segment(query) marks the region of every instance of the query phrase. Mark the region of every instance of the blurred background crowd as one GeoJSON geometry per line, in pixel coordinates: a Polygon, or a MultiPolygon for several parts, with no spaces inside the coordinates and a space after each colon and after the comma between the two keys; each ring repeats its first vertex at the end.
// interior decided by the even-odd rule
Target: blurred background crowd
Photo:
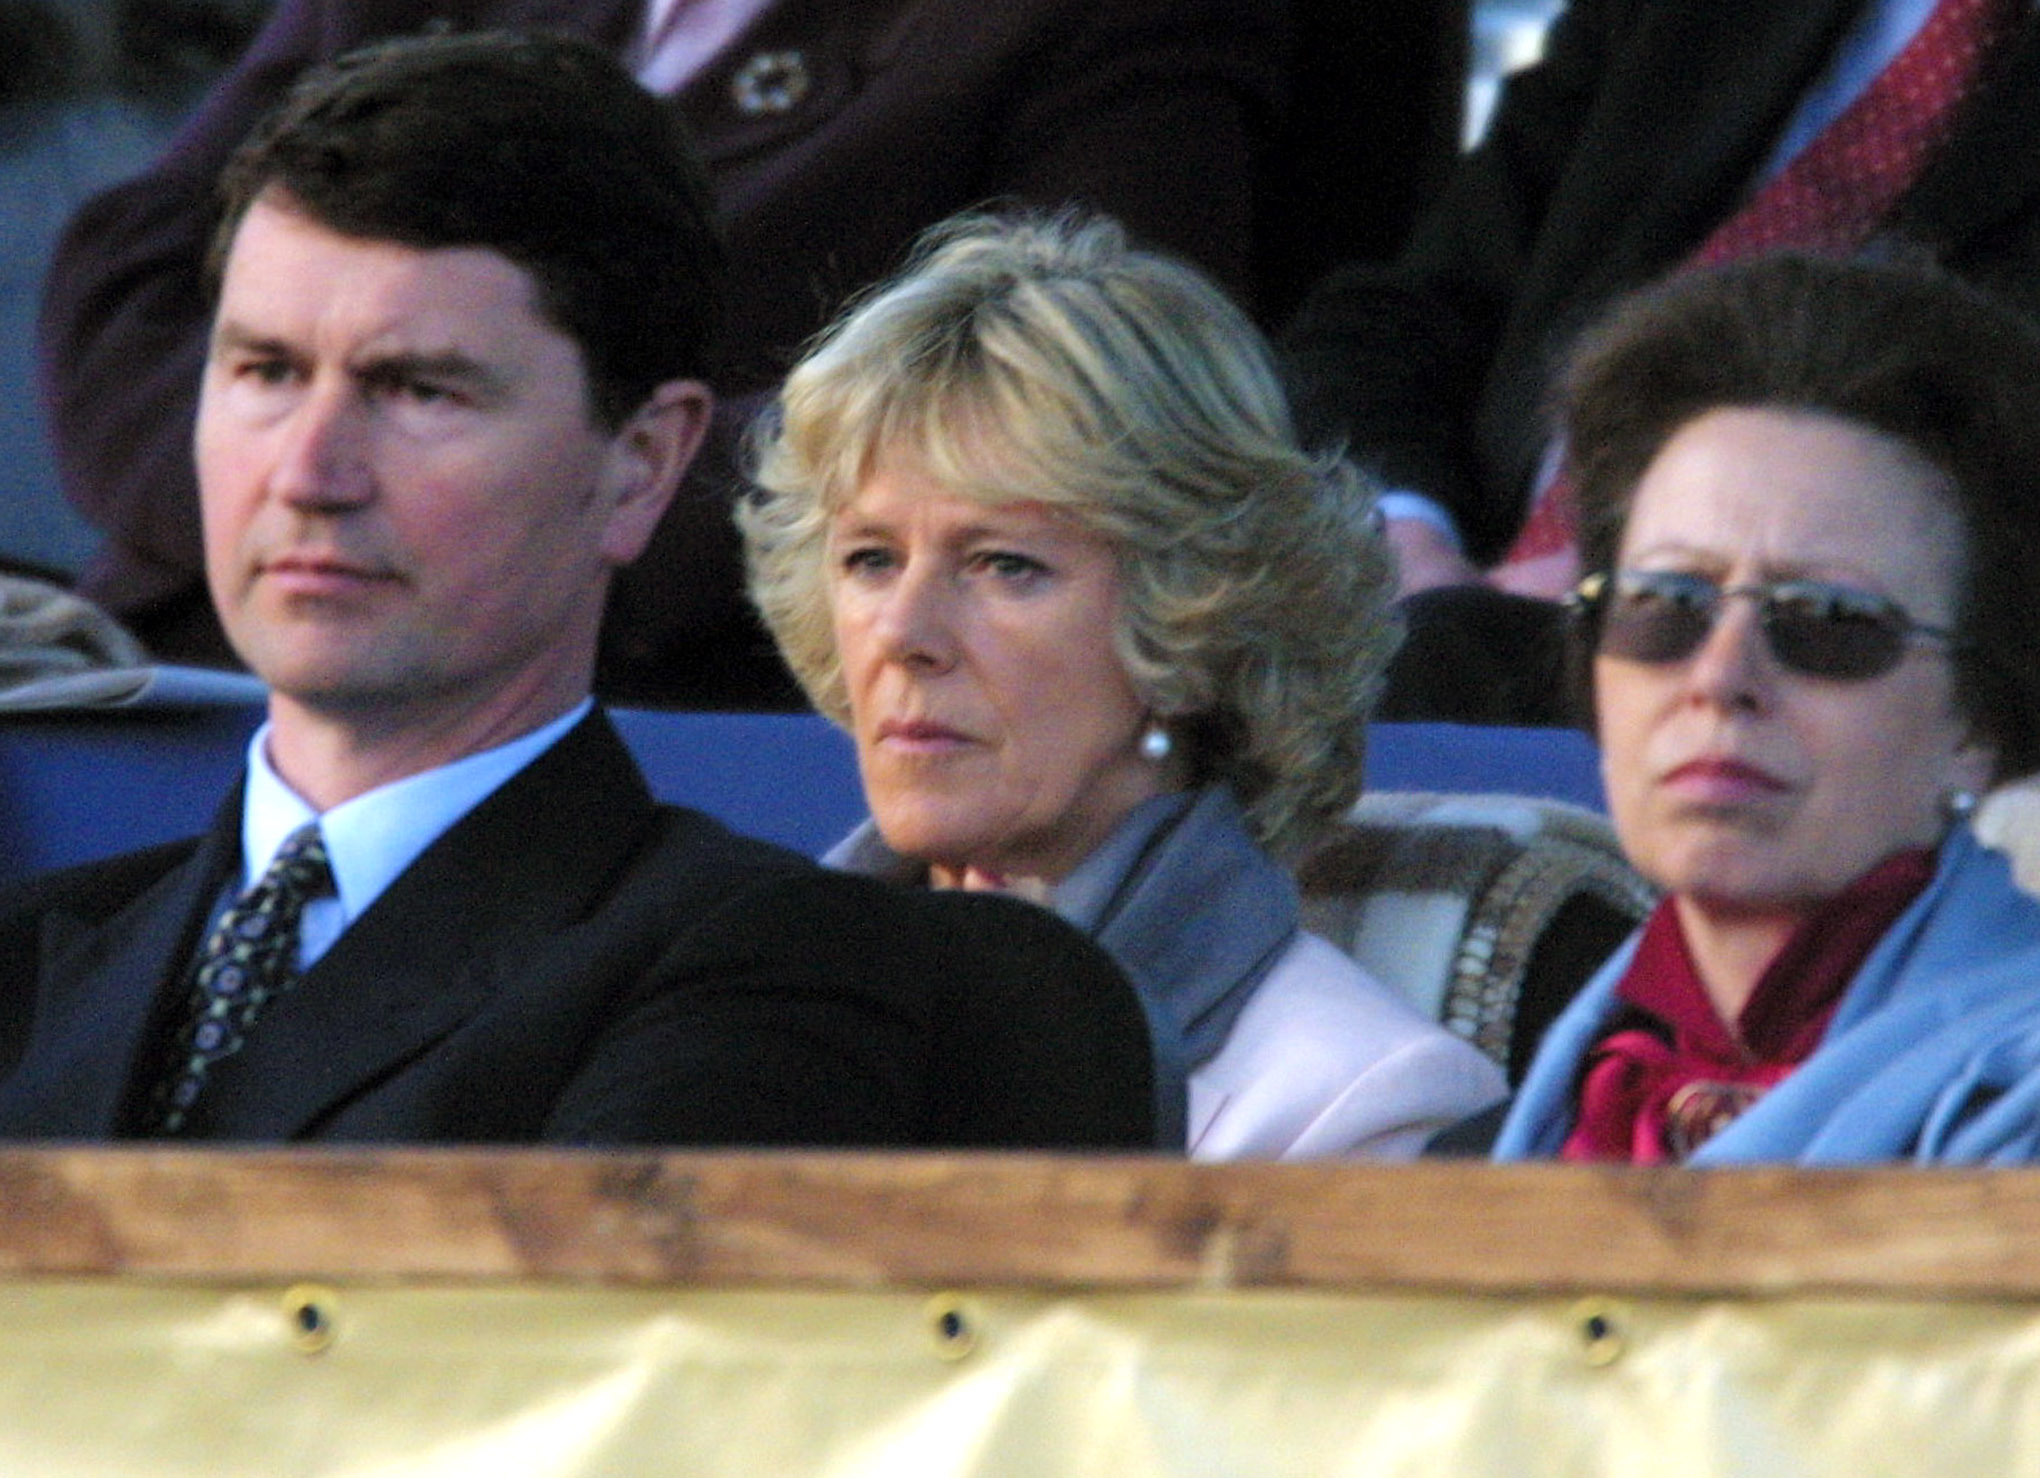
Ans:
{"type": "MultiPolygon", "coordinates": [[[[7,0],[0,8],[0,566],[69,579],[82,568],[95,546],[96,532],[61,495],[34,380],[34,323],[43,275],[63,224],[87,198],[149,165],[205,92],[244,50],[272,9],[275,0],[7,0]]],[[[1475,0],[1467,16],[1468,46],[1425,61],[1449,74],[1441,85],[1465,92],[1459,143],[1476,140],[1504,74],[1535,60],[1545,28],[1564,0],[1475,0]]],[[[1425,157],[1411,161],[1405,199],[1361,203],[1335,193],[1324,177],[1302,182],[1319,218],[1309,233],[1326,257],[1348,244],[1370,254],[1386,254],[1439,167],[1436,145],[1427,144],[1425,157]],[[1335,230],[1322,218],[1342,212],[1347,220],[1335,230]]],[[[1306,102],[1323,109],[1347,89],[1340,68],[1381,60],[1352,50],[1362,43],[1348,35],[1340,46],[1315,47],[1300,83],[1317,94],[1306,102]]],[[[1350,104],[1352,142],[1376,133],[1385,101],[1350,104]]],[[[1266,305],[1264,317],[1291,305],[1314,261],[1286,270],[1282,301],[1266,305]]],[[[1410,10],[1448,10],[1427,2],[1410,10]]]]}

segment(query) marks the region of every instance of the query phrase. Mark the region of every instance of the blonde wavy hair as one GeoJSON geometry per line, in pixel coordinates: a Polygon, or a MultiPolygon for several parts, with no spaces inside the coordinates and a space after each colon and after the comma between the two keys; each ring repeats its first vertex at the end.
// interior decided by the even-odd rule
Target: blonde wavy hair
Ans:
{"type": "Polygon", "coordinates": [[[991,505],[1025,500],[1053,507],[1115,548],[1120,581],[1115,649],[1138,694],[1173,733],[1197,780],[1225,782],[1240,800],[1255,838],[1275,856],[1293,856],[1350,806],[1361,788],[1364,725],[1401,632],[1392,608],[1394,577],[1371,486],[1348,461],[1302,448],[1265,339],[1219,289],[1186,265],[1132,246],[1112,221],[1067,212],[1053,217],[961,217],[927,235],[904,273],[866,295],[812,344],[751,438],[753,490],[737,512],[747,545],[751,596],[816,708],[846,726],[850,707],[830,610],[827,549],[830,524],[884,457],[907,459],[953,493],[991,505]]]}

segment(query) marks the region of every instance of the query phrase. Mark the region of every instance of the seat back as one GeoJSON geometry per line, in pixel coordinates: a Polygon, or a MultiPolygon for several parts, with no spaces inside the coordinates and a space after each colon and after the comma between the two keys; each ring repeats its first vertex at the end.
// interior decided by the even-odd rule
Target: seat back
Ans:
{"type": "Polygon", "coordinates": [[[1306,855],[1299,868],[1305,927],[1331,940],[1423,1011],[1481,1048],[1518,1082],[1547,1024],[1651,908],[1652,890],[1623,857],[1607,819],[1572,803],[1521,795],[1388,792],[1365,795],[1344,823],[1306,855]]]}
{"type": "Polygon", "coordinates": [[[2008,783],[1987,795],[1975,817],[1974,828],[1979,840],[2009,856],[2018,884],[2029,894],[2040,898],[2040,777],[2029,777],[2008,783]]]}

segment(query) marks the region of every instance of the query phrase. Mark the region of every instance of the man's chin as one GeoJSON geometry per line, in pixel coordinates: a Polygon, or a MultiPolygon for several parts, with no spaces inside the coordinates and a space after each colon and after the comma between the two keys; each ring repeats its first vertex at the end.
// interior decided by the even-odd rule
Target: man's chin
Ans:
{"type": "Polygon", "coordinates": [[[401,703],[417,689],[389,664],[370,660],[357,653],[343,654],[294,652],[282,653],[272,651],[243,654],[253,672],[276,694],[310,710],[342,713],[389,707],[401,703]]]}

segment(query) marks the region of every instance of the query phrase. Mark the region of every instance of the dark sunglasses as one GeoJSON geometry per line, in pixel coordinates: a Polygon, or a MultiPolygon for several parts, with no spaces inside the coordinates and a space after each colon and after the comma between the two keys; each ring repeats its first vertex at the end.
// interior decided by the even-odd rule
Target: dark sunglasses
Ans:
{"type": "Polygon", "coordinates": [[[1588,575],[1565,602],[1583,626],[1591,649],[1604,655],[1651,664],[1671,664],[1691,657],[1704,644],[1727,598],[1752,599],[1771,654],[1785,668],[1800,675],[1839,681],[1865,681],[1884,675],[1897,666],[1910,639],[1921,638],[1953,646],[1955,633],[1916,621],[1892,600],[1845,586],[1804,579],[1726,586],[1697,573],[1621,570],[1588,575]]]}

